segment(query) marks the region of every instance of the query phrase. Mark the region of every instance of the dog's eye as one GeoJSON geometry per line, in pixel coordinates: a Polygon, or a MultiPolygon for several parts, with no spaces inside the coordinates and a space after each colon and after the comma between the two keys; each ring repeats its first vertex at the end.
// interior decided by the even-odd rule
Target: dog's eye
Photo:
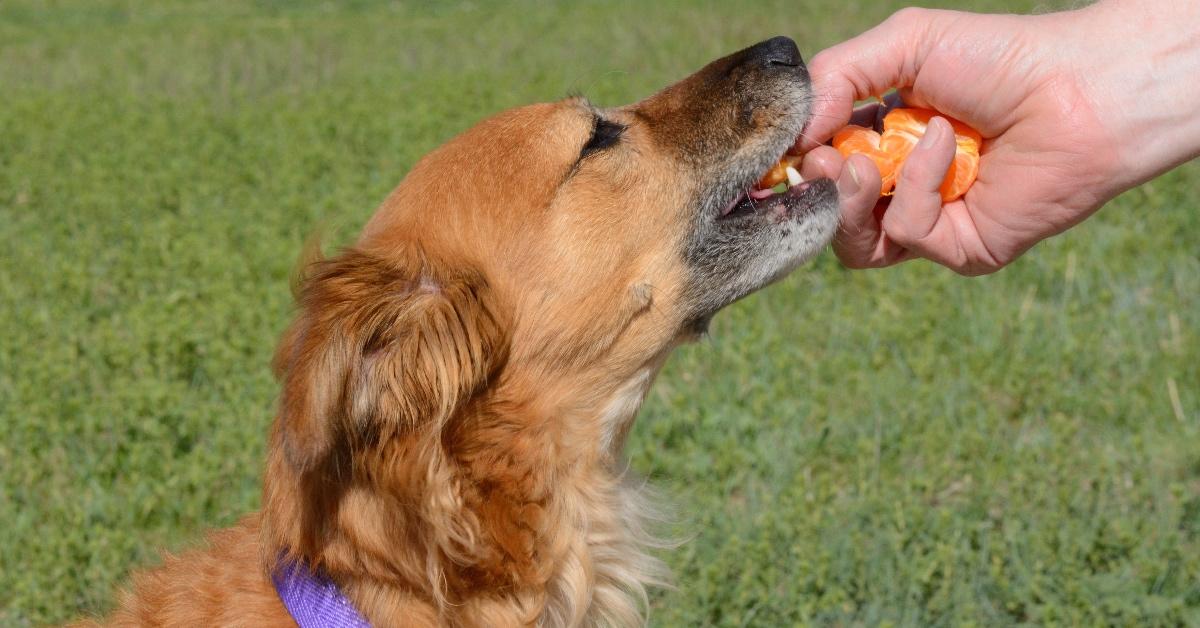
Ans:
{"type": "Polygon", "coordinates": [[[618,142],[625,129],[623,125],[610,121],[599,118],[597,118],[590,138],[581,151],[580,156],[581,159],[599,151],[609,148],[618,142]]]}

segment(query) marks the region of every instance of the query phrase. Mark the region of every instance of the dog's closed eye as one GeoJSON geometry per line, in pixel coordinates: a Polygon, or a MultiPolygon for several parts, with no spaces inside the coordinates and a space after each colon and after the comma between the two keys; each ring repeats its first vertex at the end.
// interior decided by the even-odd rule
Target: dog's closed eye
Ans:
{"type": "Polygon", "coordinates": [[[592,131],[591,137],[581,150],[580,159],[614,146],[620,139],[626,127],[620,124],[597,116],[592,131]]]}

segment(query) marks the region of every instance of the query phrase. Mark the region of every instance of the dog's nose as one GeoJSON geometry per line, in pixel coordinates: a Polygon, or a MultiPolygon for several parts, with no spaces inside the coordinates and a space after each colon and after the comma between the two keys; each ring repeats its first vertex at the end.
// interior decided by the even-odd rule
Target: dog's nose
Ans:
{"type": "Polygon", "coordinates": [[[796,43],[791,38],[784,36],[778,36],[757,44],[749,49],[746,60],[752,63],[757,63],[769,67],[795,67],[803,65],[803,61],[796,43]]]}

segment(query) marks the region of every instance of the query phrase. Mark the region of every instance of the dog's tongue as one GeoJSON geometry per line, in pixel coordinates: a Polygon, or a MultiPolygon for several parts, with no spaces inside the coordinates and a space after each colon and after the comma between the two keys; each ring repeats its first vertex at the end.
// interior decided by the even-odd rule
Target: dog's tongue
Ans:
{"type": "Polygon", "coordinates": [[[790,155],[786,155],[770,169],[756,185],[754,189],[750,189],[734,198],[722,211],[720,215],[724,216],[730,213],[744,197],[748,197],[754,200],[762,200],[775,194],[774,188],[781,184],[786,184],[788,188],[794,188],[803,184],[804,180],[797,170],[801,157],[790,155]]]}

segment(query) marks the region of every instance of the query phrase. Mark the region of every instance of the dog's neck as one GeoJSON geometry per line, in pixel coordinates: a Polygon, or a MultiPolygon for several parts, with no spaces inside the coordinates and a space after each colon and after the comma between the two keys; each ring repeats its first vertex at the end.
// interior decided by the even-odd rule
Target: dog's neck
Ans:
{"type": "Polygon", "coordinates": [[[498,383],[492,393],[470,404],[442,434],[402,433],[365,451],[335,451],[330,463],[300,474],[272,447],[264,495],[264,556],[276,556],[281,550],[327,571],[336,579],[356,573],[354,581],[342,580],[351,599],[364,606],[364,613],[386,617],[398,600],[430,607],[441,620],[487,603],[490,614],[520,622],[545,621],[547,625],[574,624],[586,618],[606,616],[618,625],[638,624],[646,585],[664,580],[662,565],[644,551],[655,544],[642,522],[653,512],[626,479],[620,453],[635,416],[662,360],[658,360],[582,399],[546,383],[498,383]]]}

